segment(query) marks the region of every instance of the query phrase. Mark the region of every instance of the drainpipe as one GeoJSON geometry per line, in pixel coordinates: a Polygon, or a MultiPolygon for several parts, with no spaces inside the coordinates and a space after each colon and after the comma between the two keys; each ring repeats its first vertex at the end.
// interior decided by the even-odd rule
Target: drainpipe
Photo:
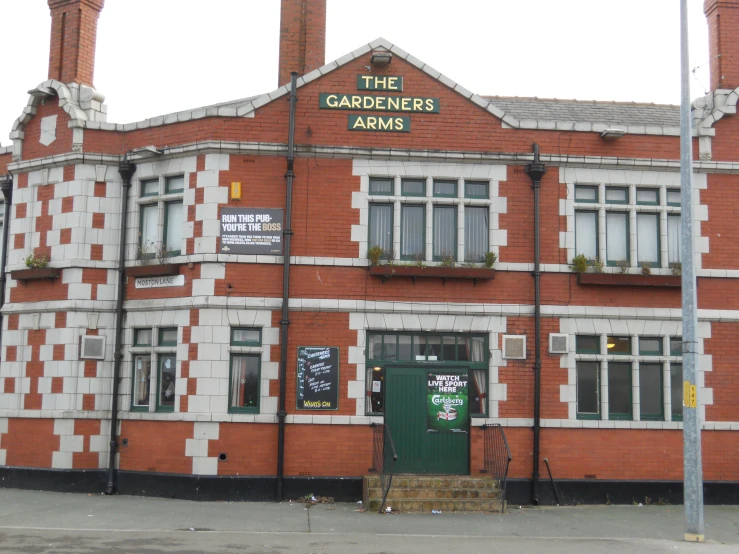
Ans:
{"type": "Polygon", "coordinates": [[[127,227],[127,210],[129,193],[131,186],[131,179],[136,169],[136,165],[128,160],[128,153],[119,164],[118,170],[122,180],[122,190],[121,213],[119,245],[118,276],[118,286],[116,304],[116,317],[114,363],[112,390],[111,420],[109,452],[108,480],[105,493],[109,495],[116,493],[117,483],[116,458],[117,442],[116,438],[118,421],[118,395],[122,358],[123,306],[125,295],[125,242],[127,227]]]}
{"type": "Polygon", "coordinates": [[[540,161],[538,144],[533,143],[534,161],[526,166],[525,170],[531,179],[534,192],[534,270],[533,274],[535,287],[535,353],[534,376],[534,410],[532,495],[531,499],[532,505],[539,505],[539,467],[540,445],[540,414],[541,392],[541,324],[540,274],[540,182],[547,169],[540,161]]]}
{"type": "MultiPolygon", "coordinates": [[[[5,199],[4,209],[5,211],[2,238],[2,255],[0,261],[0,310],[4,306],[5,298],[6,276],[5,270],[7,261],[8,244],[10,221],[10,216],[12,203],[13,183],[12,176],[9,174],[0,176],[0,189],[5,199]]],[[[2,354],[1,345],[2,347],[2,337],[3,317],[0,311],[0,359],[2,354]]]]}
{"type": "Polygon", "coordinates": [[[293,232],[291,228],[292,204],[292,193],[294,174],[294,151],[295,117],[297,98],[296,92],[298,72],[291,72],[288,142],[286,182],[286,201],[285,218],[283,234],[284,247],[283,260],[283,289],[281,327],[281,354],[280,358],[278,424],[277,482],[276,491],[276,501],[281,502],[283,497],[285,438],[286,398],[286,389],[289,319],[289,288],[290,254],[291,239],[293,232]]]}

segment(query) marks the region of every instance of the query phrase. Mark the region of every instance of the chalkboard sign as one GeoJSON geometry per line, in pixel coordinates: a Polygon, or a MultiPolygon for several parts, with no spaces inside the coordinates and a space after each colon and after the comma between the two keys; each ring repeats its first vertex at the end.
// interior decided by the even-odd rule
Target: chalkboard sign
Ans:
{"type": "Polygon", "coordinates": [[[339,403],[339,347],[299,347],[297,365],[297,410],[337,410],[339,403]]]}

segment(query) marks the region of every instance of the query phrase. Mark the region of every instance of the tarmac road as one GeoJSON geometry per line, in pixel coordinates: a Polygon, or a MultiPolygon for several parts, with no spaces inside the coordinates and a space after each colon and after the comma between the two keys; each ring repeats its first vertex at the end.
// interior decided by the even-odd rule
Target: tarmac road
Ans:
{"type": "Polygon", "coordinates": [[[661,552],[739,553],[739,506],[709,506],[705,508],[706,544],[683,543],[683,506],[594,506],[510,509],[507,514],[398,514],[382,515],[356,511],[360,506],[352,504],[319,504],[307,507],[300,503],[205,503],[151,498],[70,494],[0,489],[0,553],[202,553],[355,553],[359,554],[461,552],[466,554],[494,552],[588,553],[661,552]]]}

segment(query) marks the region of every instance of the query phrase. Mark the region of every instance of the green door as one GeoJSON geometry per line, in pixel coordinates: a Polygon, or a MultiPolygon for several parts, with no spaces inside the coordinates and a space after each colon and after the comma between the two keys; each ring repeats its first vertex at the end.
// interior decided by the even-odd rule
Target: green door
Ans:
{"type": "MultiPolygon", "coordinates": [[[[428,429],[429,399],[428,390],[430,373],[449,374],[457,375],[466,383],[468,373],[466,369],[452,368],[406,367],[387,367],[385,398],[385,423],[390,429],[398,457],[395,467],[395,473],[430,474],[445,474],[462,475],[469,474],[469,411],[460,409],[458,413],[459,420],[454,423],[464,432],[447,432],[428,429]]],[[[444,419],[444,406],[438,409],[444,419]]]]}

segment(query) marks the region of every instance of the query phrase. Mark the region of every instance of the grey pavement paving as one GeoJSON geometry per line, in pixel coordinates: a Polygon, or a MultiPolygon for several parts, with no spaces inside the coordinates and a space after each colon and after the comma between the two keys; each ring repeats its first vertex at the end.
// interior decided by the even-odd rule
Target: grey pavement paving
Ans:
{"type": "Polygon", "coordinates": [[[194,502],[153,498],[70,494],[0,489],[0,553],[152,553],[175,552],[184,554],[205,552],[286,553],[357,553],[362,554],[433,552],[532,552],[561,553],[682,552],[739,553],[739,506],[706,506],[706,544],[683,543],[683,515],[682,506],[594,506],[510,509],[507,514],[399,514],[383,515],[359,512],[356,504],[317,504],[309,508],[299,503],[266,503],[194,502]]]}

